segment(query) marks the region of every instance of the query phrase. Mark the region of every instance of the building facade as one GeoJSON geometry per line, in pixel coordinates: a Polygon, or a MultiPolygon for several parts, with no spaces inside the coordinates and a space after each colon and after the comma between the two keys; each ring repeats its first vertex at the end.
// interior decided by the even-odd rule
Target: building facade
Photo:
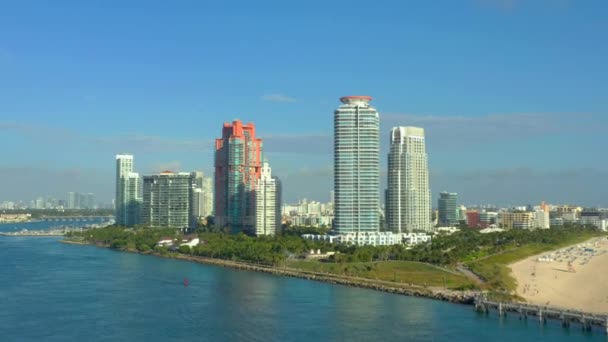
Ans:
{"type": "Polygon", "coordinates": [[[458,226],[459,224],[459,211],[457,207],[457,193],[441,192],[438,201],[438,222],[439,226],[449,227],[458,226]]]}
{"type": "Polygon", "coordinates": [[[141,180],[139,174],[134,172],[134,162],[133,155],[128,154],[116,155],[116,182],[115,205],[116,214],[115,220],[117,225],[124,226],[132,226],[139,223],[141,202],[141,180]]]}
{"type": "Polygon", "coordinates": [[[203,219],[213,215],[214,199],[213,182],[212,178],[206,176],[201,172],[192,172],[193,182],[193,200],[194,214],[198,219],[203,219]]]}
{"type": "Polygon", "coordinates": [[[257,182],[261,175],[261,164],[262,140],[256,137],[255,126],[251,123],[244,125],[238,120],[231,123],[224,123],[221,139],[216,139],[215,150],[215,213],[216,225],[221,228],[230,227],[233,232],[246,231],[253,231],[255,224],[255,203],[254,190],[257,182]]]}
{"type": "Polygon", "coordinates": [[[550,227],[550,215],[548,211],[542,210],[539,210],[535,211],[535,223],[537,228],[542,229],[549,229],[550,227]]]}
{"type": "Polygon", "coordinates": [[[424,129],[415,127],[396,127],[391,130],[390,141],[390,150],[388,158],[388,181],[386,211],[388,230],[398,233],[409,231],[424,231],[428,232],[432,231],[431,216],[431,193],[429,188],[428,157],[426,153],[424,129]]]}
{"type": "Polygon", "coordinates": [[[281,231],[281,188],[280,183],[276,177],[272,177],[270,165],[266,161],[263,165],[260,179],[257,181],[255,189],[255,219],[256,217],[255,232],[256,236],[268,235],[272,236],[281,231]]]}
{"type": "Polygon", "coordinates": [[[333,229],[339,233],[364,232],[378,232],[380,223],[379,212],[380,208],[379,193],[380,182],[379,157],[380,146],[379,127],[379,113],[370,105],[371,97],[367,96],[347,96],[340,99],[342,104],[334,113],[334,205],[335,215],[333,229]]]}
{"type": "Polygon", "coordinates": [[[145,176],[143,182],[143,200],[141,220],[143,224],[155,228],[194,228],[196,224],[193,205],[193,178],[191,173],[175,173],[166,171],[157,175],[145,176]]]}
{"type": "Polygon", "coordinates": [[[502,212],[500,215],[500,224],[501,228],[509,230],[510,229],[534,229],[537,227],[536,222],[536,214],[533,212],[502,212]]]}

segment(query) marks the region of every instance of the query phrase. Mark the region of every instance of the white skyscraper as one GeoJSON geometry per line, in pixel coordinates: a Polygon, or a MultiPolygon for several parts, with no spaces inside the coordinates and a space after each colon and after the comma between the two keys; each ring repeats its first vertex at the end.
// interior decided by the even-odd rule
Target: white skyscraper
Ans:
{"type": "Polygon", "coordinates": [[[281,202],[280,183],[276,177],[272,177],[271,170],[268,162],[264,162],[261,173],[261,178],[257,181],[255,189],[255,211],[256,217],[255,232],[257,236],[266,235],[274,235],[280,231],[281,225],[280,217],[281,209],[281,202]]]}
{"type": "Polygon", "coordinates": [[[193,179],[193,197],[194,215],[199,218],[204,218],[213,215],[214,199],[213,186],[213,182],[212,178],[204,176],[203,172],[191,172],[193,179]]]}
{"type": "Polygon", "coordinates": [[[142,202],[141,189],[141,180],[138,173],[133,172],[133,156],[128,154],[116,155],[116,196],[115,200],[116,214],[116,225],[131,226],[139,223],[139,210],[142,202]]]}
{"type": "Polygon", "coordinates": [[[335,215],[333,229],[339,233],[379,232],[379,214],[380,160],[379,113],[370,105],[371,97],[367,96],[347,96],[340,99],[343,104],[334,112],[334,181],[335,201],[334,205],[335,215]]]}
{"type": "Polygon", "coordinates": [[[205,177],[202,184],[202,193],[203,193],[201,210],[202,208],[202,216],[205,217],[212,216],[214,208],[214,194],[213,179],[210,177],[205,177]]]}
{"type": "Polygon", "coordinates": [[[391,144],[388,159],[388,185],[386,203],[388,229],[397,233],[416,230],[431,231],[431,193],[429,187],[428,158],[425,146],[425,134],[424,129],[415,127],[396,127],[391,130],[390,140],[391,144]]]}

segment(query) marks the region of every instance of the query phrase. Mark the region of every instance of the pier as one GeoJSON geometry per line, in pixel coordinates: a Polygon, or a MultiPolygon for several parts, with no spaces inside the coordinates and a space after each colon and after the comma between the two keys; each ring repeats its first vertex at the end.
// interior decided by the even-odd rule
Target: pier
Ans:
{"type": "Polygon", "coordinates": [[[487,314],[491,311],[497,312],[499,317],[505,317],[510,314],[525,320],[531,317],[537,320],[542,326],[549,320],[561,321],[563,327],[568,328],[574,324],[580,325],[584,331],[591,331],[594,326],[602,328],[607,335],[608,333],[608,315],[587,313],[579,311],[553,307],[533,305],[522,303],[506,303],[491,301],[481,296],[476,299],[475,304],[476,311],[487,314]]]}

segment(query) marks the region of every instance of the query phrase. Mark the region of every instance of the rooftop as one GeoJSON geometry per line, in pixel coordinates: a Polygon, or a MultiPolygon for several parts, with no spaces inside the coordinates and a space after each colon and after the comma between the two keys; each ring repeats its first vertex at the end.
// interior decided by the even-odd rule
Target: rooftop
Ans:
{"type": "Polygon", "coordinates": [[[340,101],[345,104],[349,104],[364,103],[366,104],[372,101],[372,97],[370,96],[366,96],[363,95],[359,96],[345,96],[340,98],[340,101]]]}

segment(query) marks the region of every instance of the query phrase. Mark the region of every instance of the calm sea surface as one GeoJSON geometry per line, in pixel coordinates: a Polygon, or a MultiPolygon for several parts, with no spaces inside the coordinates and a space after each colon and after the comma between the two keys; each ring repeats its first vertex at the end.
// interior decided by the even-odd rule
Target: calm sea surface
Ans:
{"type": "Polygon", "coordinates": [[[48,230],[66,226],[71,227],[80,227],[86,225],[99,224],[106,221],[99,219],[94,219],[94,220],[82,222],[83,221],[40,221],[24,223],[8,223],[0,224],[0,232],[16,232],[20,231],[24,229],[31,230],[48,230]]]}
{"type": "Polygon", "coordinates": [[[92,247],[60,244],[58,238],[24,237],[0,237],[0,341],[329,341],[608,341],[601,331],[583,333],[576,325],[566,331],[554,322],[543,328],[534,320],[522,321],[513,316],[503,320],[476,314],[471,307],[308,281],[234,270],[179,261],[119,252],[92,247]],[[184,286],[184,278],[189,279],[189,286],[184,286]]]}

